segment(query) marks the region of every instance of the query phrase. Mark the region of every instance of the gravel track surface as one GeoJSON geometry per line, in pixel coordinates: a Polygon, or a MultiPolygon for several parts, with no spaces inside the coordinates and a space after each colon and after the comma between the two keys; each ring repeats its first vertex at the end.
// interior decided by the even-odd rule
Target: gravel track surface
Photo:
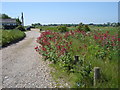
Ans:
{"type": "Polygon", "coordinates": [[[53,88],[54,82],[50,74],[50,70],[48,66],[49,63],[42,60],[42,56],[37,53],[34,49],[35,46],[37,46],[36,39],[39,35],[40,35],[39,30],[32,30],[24,33],[26,33],[26,35],[25,39],[22,40],[15,44],[13,44],[0,50],[0,52],[2,52],[2,84],[2,88],[53,88]]]}

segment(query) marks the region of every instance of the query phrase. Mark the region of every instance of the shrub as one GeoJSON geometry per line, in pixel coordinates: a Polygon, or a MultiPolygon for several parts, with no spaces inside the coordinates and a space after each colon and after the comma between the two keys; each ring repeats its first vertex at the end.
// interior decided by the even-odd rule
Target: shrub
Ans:
{"type": "Polygon", "coordinates": [[[25,31],[25,29],[22,25],[18,25],[20,26],[16,27],[16,29],[23,31],[25,31]]]}
{"type": "Polygon", "coordinates": [[[89,29],[88,25],[84,25],[84,26],[85,31],[90,31],[90,27],[89,29]]]}
{"type": "Polygon", "coordinates": [[[89,29],[88,25],[86,25],[80,24],[77,29],[77,30],[82,31],[86,31],[84,32],[90,31],[90,27],[89,29]]]}
{"type": "Polygon", "coordinates": [[[58,30],[62,33],[69,31],[68,30],[66,26],[58,26],[57,30],[58,30]]]}
{"type": "Polygon", "coordinates": [[[80,24],[77,28],[77,30],[82,31],[83,31],[83,26],[81,25],[80,24]]]}

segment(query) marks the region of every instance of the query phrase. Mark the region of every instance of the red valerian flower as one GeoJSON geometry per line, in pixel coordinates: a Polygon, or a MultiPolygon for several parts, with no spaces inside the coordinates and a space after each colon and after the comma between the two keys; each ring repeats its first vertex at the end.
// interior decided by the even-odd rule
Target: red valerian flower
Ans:
{"type": "Polygon", "coordinates": [[[107,34],[105,32],[104,37],[107,37],[107,34]]]}
{"type": "Polygon", "coordinates": [[[70,45],[72,45],[72,41],[70,41],[70,45]]]}
{"type": "Polygon", "coordinates": [[[120,38],[118,38],[118,41],[120,41],[120,38]]]}
{"type": "Polygon", "coordinates": [[[84,45],[85,49],[87,46],[88,45],[84,45]]]}
{"type": "Polygon", "coordinates": [[[108,32],[110,31],[106,31],[106,34],[110,33],[108,32]]]}
{"type": "Polygon", "coordinates": [[[99,39],[99,37],[95,35],[94,34],[94,39],[99,39]]]}
{"type": "Polygon", "coordinates": [[[59,49],[62,47],[59,45],[56,47],[59,49]]]}
{"type": "Polygon", "coordinates": [[[34,49],[38,49],[38,46],[34,48],[34,49]]]}
{"type": "Polygon", "coordinates": [[[44,51],[48,50],[44,47],[42,47],[42,50],[44,51]]]}

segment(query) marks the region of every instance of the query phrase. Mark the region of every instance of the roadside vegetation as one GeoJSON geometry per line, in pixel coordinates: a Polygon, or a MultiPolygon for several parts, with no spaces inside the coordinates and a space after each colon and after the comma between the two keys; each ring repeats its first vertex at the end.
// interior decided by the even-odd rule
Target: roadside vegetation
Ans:
{"type": "Polygon", "coordinates": [[[1,40],[0,44],[2,47],[6,46],[14,42],[16,42],[24,38],[25,37],[25,33],[19,30],[0,30],[1,34],[0,32],[0,36],[2,36],[0,39],[1,39],[0,42],[1,40]]]}
{"type": "MultiPolygon", "coordinates": [[[[59,31],[56,27],[52,27],[52,30],[47,28],[51,28],[50,26],[46,26],[47,30],[46,31],[41,33],[41,36],[37,38],[37,41],[40,45],[34,48],[38,53],[43,55],[44,59],[52,62],[51,66],[55,68],[55,70],[52,74],[56,80],[58,79],[62,79],[66,81],[72,88],[118,88],[118,62],[119,54],[118,52],[120,49],[118,42],[120,42],[120,38],[118,35],[118,31],[119,31],[118,27],[105,27],[89,26],[79,24],[81,25],[77,26],[65,27],[69,30],[62,30],[62,33],[61,31],[62,27],[59,31]],[[100,67],[100,78],[97,85],[95,86],[93,85],[94,71],[93,72],[94,67],[100,67]],[[77,57],[79,58],[76,62],[75,58],[77,57]],[[56,29],[57,31],[58,32],[53,31],[56,29]]],[[[44,25],[44,29],[45,31],[45,27],[44,25]]]]}
{"type": "Polygon", "coordinates": [[[16,20],[16,24],[15,25],[9,24],[5,24],[7,25],[2,24],[2,26],[0,28],[1,28],[0,31],[0,37],[1,35],[0,40],[0,47],[8,46],[10,44],[18,41],[24,38],[25,37],[25,33],[21,31],[26,31],[24,26],[22,26],[22,21],[18,18],[13,18],[9,16],[6,14],[0,14],[0,19],[4,19],[2,20],[7,19],[15,19],[16,20]]]}

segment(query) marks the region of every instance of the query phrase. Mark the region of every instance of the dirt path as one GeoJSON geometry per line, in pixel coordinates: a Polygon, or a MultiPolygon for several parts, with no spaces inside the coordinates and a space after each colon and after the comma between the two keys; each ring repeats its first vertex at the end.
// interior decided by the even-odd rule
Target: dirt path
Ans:
{"type": "Polygon", "coordinates": [[[38,88],[50,88],[54,87],[52,86],[54,82],[52,81],[52,77],[50,75],[50,71],[47,63],[43,61],[42,62],[42,58],[34,49],[34,48],[37,44],[36,42],[36,38],[40,35],[39,30],[34,30],[26,32],[26,38],[24,40],[17,42],[19,43],[14,44],[2,49],[0,52],[2,51],[2,87],[5,88],[38,88]]]}

